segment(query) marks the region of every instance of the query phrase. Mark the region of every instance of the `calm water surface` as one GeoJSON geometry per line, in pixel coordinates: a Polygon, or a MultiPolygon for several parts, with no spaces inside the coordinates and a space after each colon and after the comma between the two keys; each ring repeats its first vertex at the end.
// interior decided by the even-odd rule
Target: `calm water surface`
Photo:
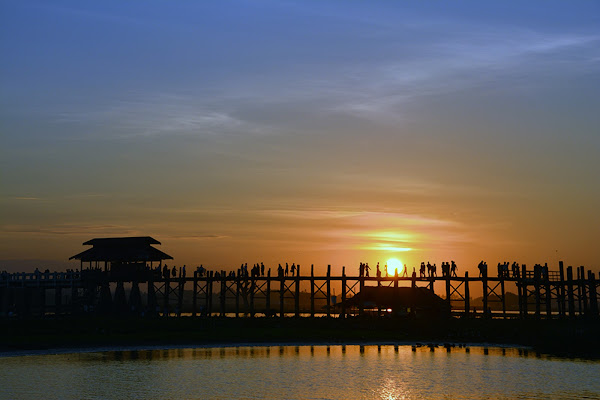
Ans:
{"type": "Polygon", "coordinates": [[[410,346],[337,345],[333,346],[274,346],[122,351],[0,357],[0,397],[7,399],[288,399],[579,399],[583,398],[600,399],[600,362],[552,358],[517,349],[470,347],[468,351],[457,347],[452,349],[420,347],[413,351],[410,346]]]}

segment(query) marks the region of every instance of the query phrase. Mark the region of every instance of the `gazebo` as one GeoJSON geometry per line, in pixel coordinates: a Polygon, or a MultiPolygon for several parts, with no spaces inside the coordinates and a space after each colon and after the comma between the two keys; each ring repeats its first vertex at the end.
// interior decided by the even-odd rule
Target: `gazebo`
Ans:
{"type": "Polygon", "coordinates": [[[69,260],[80,260],[82,271],[84,267],[84,263],[89,263],[89,270],[100,270],[109,271],[112,276],[117,275],[128,275],[143,271],[150,271],[153,267],[153,263],[157,262],[159,267],[162,266],[162,260],[173,259],[171,256],[155,248],[151,245],[159,245],[162,243],[151,237],[146,236],[142,237],[95,238],[83,243],[83,245],[90,245],[93,247],[69,258],[69,260]]]}

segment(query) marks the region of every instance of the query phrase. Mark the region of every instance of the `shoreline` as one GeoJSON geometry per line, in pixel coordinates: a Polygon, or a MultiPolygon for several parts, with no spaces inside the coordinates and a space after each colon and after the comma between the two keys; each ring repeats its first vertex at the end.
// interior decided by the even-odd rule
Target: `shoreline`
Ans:
{"type": "Polygon", "coordinates": [[[446,344],[530,349],[540,353],[556,356],[600,360],[600,348],[597,344],[600,336],[600,322],[587,320],[469,320],[453,318],[434,320],[351,318],[345,320],[321,318],[197,318],[191,317],[169,318],[105,317],[69,317],[34,320],[3,320],[0,332],[0,357],[40,354],[108,351],[255,346],[356,345],[426,345],[431,344],[442,346],[446,344]]]}

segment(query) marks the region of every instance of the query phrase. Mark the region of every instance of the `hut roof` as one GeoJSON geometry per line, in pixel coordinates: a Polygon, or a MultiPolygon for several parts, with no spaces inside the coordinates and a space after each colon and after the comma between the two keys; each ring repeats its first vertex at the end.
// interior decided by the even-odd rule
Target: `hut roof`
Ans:
{"type": "Polygon", "coordinates": [[[97,238],[92,239],[83,243],[83,245],[92,245],[93,247],[71,257],[69,259],[77,259],[85,262],[96,261],[123,262],[158,261],[172,258],[171,256],[151,246],[151,244],[160,244],[160,242],[148,236],[144,237],[97,238]]]}
{"type": "Polygon", "coordinates": [[[427,288],[411,287],[400,287],[396,288],[392,287],[374,286],[365,286],[361,292],[349,299],[347,304],[352,305],[358,305],[360,295],[365,303],[371,303],[377,306],[384,307],[410,306],[414,304],[416,307],[425,308],[446,308],[446,302],[427,288]]]}
{"type": "Polygon", "coordinates": [[[135,246],[156,244],[160,245],[161,243],[155,239],[149,236],[144,236],[140,237],[130,237],[96,238],[87,241],[83,243],[83,245],[102,246],[135,246]]]}

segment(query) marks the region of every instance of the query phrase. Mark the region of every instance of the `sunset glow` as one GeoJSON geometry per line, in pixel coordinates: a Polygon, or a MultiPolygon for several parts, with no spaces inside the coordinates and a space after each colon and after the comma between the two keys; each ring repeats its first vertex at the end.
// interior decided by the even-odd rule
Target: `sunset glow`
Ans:
{"type": "Polygon", "coordinates": [[[0,69],[1,170],[0,201],[0,269],[20,270],[77,268],[67,257],[78,251],[83,241],[98,237],[153,236],[178,265],[201,265],[232,272],[242,263],[264,262],[268,267],[294,262],[323,274],[330,263],[335,270],[398,255],[411,268],[423,261],[456,260],[461,272],[477,273],[477,263],[483,258],[491,265],[508,260],[529,264],[568,262],[598,270],[600,226],[599,148],[600,70],[598,3],[536,2],[375,2],[297,1],[201,2],[37,1],[4,1],[0,13],[2,63],[0,69]]]}
{"type": "Polygon", "coordinates": [[[388,274],[393,276],[394,275],[396,270],[398,271],[398,276],[399,274],[400,276],[403,271],[404,267],[402,262],[396,258],[392,258],[387,260],[387,266],[388,274]]]}

